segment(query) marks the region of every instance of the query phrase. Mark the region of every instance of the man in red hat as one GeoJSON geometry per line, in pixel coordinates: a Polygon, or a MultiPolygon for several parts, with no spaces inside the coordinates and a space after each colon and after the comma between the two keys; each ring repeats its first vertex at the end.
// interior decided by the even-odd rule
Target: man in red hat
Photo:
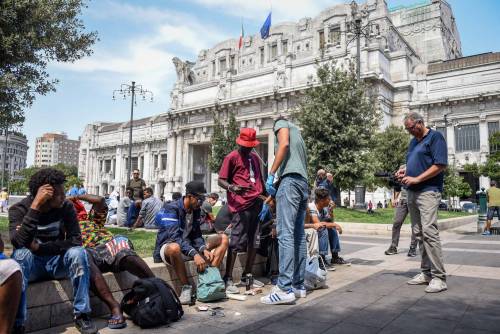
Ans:
{"type": "MultiPolygon", "coordinates": [[[[240,148],[231,152],[225,157],[219,172],[218,185],[227,190],[228,208],[233,215],[230,241],[228,251],[225,277],[226,289],[227,293],[239,293],[238,288],[233,284],[232,274],[237,252],[247,252],[246,264],[242,276],[242,283],[246,283],[246,274],[251,273],[257,249],[260,245],[260,232],[258,226],[258,216],[262,207],[262,200],[258,198],[264,191],[264,184],[261,173],[260,162],[257,155],[251,151],[260,143],[256,138],[256,131],[251,128],[241,128],[239,136],[236,141],[240,148]]],[[[254,280],[254,286],[261,287],[265,284],[254,280]]]]}

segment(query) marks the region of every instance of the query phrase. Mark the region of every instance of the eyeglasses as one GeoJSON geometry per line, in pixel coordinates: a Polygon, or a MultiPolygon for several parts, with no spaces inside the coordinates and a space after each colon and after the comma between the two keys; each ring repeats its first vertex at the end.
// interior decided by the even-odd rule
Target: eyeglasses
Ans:
{"type": "Polygon", "coordinates": [[[410,127],[405,127],[405,130],[409,132],[413,131],[416,127],[418,124],[418,122],[414,122],[416,123],[412,126],[410,127]]]}

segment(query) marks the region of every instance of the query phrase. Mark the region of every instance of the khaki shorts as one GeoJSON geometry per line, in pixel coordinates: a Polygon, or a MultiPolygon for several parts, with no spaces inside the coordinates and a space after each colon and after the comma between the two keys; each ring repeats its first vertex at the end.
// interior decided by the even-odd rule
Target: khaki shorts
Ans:
{"type": "Polygon", "coordinates": [[[3,259],[5,260],[0,260],[0,285],[3,285],[6,280],[11,276],[18,271],[22,271],[19,265],[15,260],[9,259],[3,259]]]}

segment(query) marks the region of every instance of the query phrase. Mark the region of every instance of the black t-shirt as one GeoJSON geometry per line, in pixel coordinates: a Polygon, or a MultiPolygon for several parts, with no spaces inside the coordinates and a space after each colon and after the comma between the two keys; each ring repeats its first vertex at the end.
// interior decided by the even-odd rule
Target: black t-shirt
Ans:
{"type": "Polygon", "coordinates": [[[232,220],[232,214],[229,209],[227,204],[226,204],[222,206],[215,219],[214,225],[217,232],[222,232],[226,230],[226,229],[230,224],[232,220]]]}

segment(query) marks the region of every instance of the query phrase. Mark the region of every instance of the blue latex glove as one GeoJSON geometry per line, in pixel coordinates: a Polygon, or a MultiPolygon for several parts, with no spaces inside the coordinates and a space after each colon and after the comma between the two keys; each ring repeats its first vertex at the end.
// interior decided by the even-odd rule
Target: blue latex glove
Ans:
{"type": "Polygon", "coordinates": [[[0,252],[0,260],[8,259],[8,257],[3,254],[5,253],[0,252]]]}
{"type": "Polygon", "coordinates": [[[276,190],[273,186],[274,182],[274,178],[275,178],[274,174],[269,174],[265,185],[267,193],[272,196],[274,197],[276,194],[276,190]]]}
{"type": "Polygon", "coordinates": [[[271,215],[269,206],[268,205],[264,203],[262,207],[261,211],[258,216],[259,221],[261,222],[265,222],[269,220],[268,216],[269,217],[271,215]]]}

